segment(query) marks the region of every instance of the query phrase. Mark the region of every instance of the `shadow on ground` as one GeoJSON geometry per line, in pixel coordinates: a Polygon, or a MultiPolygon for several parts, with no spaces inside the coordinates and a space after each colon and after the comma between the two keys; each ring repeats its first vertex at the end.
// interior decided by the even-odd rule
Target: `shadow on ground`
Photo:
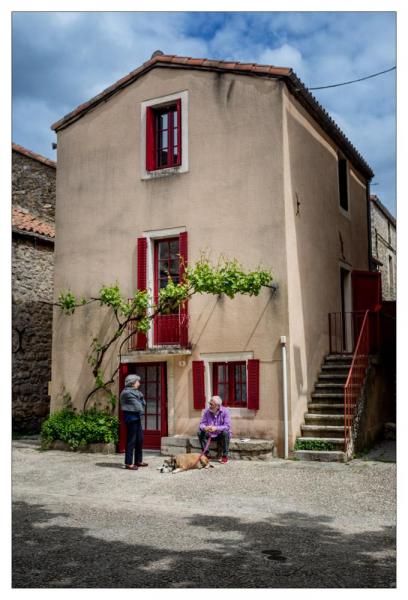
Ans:
{"type": "MultiPolygon", "coordinates": [[[[244,521],[235,517],[195,515],[181,520],[183,531],[191,534],[193,549],[180,551],[172,548],[171,543],[158,540],[150,545],[147,530],[139,543],[128,544],[121,541],[106,541],[90,535],[86,528],[54,525],[51,520],[70,515],[52,513],[40,506],[16,501],[13,516],[13,587],[18,588],[237,588],[395,588],[395,531],[393,527],[384,527],[380,530],[349,535],[331,526],[332,518],[290,512],[256,522],[244,521]]],[[[171,539],[171,532],[167,531],[166,540],[171,539]]]]}

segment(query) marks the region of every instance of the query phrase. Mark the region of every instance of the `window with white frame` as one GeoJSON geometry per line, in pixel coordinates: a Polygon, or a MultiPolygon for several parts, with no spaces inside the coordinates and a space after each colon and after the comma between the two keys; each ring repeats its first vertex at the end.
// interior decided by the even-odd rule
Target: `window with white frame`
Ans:
{"type": "Polygon", "coordinates": [[[188,91],[178,93],[146,101],[141,103],[141,175],[143,179],[148,179],[176,173],[188,172],[188,91]]]}

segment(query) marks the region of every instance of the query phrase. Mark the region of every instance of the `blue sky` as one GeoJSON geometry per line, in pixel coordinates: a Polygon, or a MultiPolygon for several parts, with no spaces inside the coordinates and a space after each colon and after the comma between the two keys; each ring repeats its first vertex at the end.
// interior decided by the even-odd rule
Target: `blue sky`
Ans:
{"type": "MultiPolygon", "coordinates": [[[[51,158],[56,159],[50,144],[57,139],[49,126],[77,106],[150,58],[153,51],[159,49],[167,54],[241,61],[292,67],[308,88],[351,80],[396,66],[396,17],[394,12],[232,12],[226,13],[184,12],[93,12],[14,12],[12,24],[13,141],[51,158]]],[[[395,165],[395,95],[396,71],[369,80],[342,87],[313,92],[376,173],[371,188],[394,215],[396,210],[395,165]]]]}

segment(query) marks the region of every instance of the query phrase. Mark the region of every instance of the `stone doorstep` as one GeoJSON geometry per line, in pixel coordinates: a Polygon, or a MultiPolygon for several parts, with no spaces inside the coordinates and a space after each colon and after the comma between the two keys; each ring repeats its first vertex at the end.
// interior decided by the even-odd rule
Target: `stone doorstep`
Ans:
{"type": "Polygon", "coordinates": [[[298,450],[292,452],[292,458],[303,461],[335,462],[346,462],[346,456],[344,452],[340,451],[322,451],[302,450],[298,450]]]}
{"type": "MultiPolygon", "coordinates": [[[[257,439],[251,439],[245,443],[238,438],[231,438],[229,448],[229,454],[231,459],[243,459],[249,460],[254,459],[265,460],[269,460],[275,456],[276,451],[273,440],[257,439]]],[[[165,455],[181,453],[200,452],[201,448],[198,437],[192,437],[174,436],[162,438],[161,443],[161,454],[165,455]]],[[[216,458],[218,449],[217,442],[213,441],[210,445],[210,458],[216,458]]]]}
{"type": "Polygon", "coordinates": [[[92,443],[74,450],[70,447],[67,443],[60,440],[56,440],[47,445],[46,450],[58,450],[74,452],[76,451],[80,452],[91,453],[114,454],[116,453],[116,443],[92,443]]]}

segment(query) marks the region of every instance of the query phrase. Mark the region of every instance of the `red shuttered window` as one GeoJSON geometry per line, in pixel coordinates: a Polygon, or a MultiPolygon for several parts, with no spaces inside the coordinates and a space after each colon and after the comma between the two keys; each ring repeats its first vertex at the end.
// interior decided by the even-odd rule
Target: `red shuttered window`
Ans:
{"type": "Polygon", "coordinates": [[[181,155],[182,151],[181,144],[181,100],[177,100],[176,102],[169,105],[156,107],[148,107],[146,114],[146,170],[150,171],[179,166],[181,165],[181,155]]]}
{"type": "Polygon", "coordinates": [[[204,365],[204,361],[192,361],[193,390],[193,403],[194,409],[199,410],[205,408],[205,383],[204,374],[205,370],[204,365]]]}
{"type": "MultiPolygon", "coordinates": [[[[138,290],[142,291],[146,290],[147,284],[147,238],[138,238],[137,243],[137,286],[138,290]]],[[[146,335],[142,333],[137,333],[136,349],[141,350],[146,349],[147,343],[147,339],[146,335]]]]}
{"type": "Polygon", "coordinates": [[[239,361],[237,362],[219,362],[213,363],[213,395],[217,395],[221,397],[224,405],[232,407],[247,407],[247,390],[246,365],[245,361],[239,361]]]}
{"type": "Polygon", "coordinates": [[[259,410],[259,397],[260,393],[259,374],[259,367],[260,361],[256,359],[253,359],[248,361],[247,367],[248,383],[247,387],[248,391],[248,403],[247,405],[248,409],[259,410]]]}

